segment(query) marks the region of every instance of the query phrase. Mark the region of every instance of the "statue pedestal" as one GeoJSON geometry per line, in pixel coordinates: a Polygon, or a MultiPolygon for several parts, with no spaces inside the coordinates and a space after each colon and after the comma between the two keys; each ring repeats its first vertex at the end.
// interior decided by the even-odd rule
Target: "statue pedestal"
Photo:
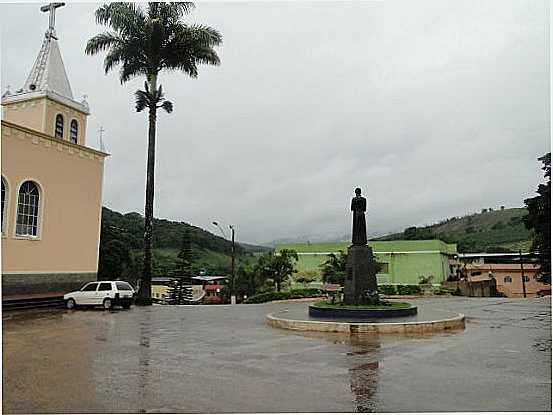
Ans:
{"type": "Polygon", "coordinates": [[[356,305],[367,304],[368,299],[366,295],[377,290],[376,269],[372,249],[366,245],[351,245],[348,249],[346,268],[346,277],[344,287],[344,303],[347,305],[356,305]]]}

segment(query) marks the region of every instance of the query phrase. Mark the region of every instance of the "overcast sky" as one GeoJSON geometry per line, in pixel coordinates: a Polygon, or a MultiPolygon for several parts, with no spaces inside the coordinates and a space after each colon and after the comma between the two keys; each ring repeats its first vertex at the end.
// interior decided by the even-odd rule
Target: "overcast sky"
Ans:
{"type": "MultiPolygon", "coordinates": [[[[351,225],[349,205],[355,186],[361,187],[369,203],[367,222],[369,234],[380,234],[502,205],[518,207],[533,194],[542,174],[536,158],[550,150],[549,4],[547,0],[447,1],[407,1],[371,2],[220,2],[199,3],[187,21],[211,25],[223,34],[219,67],[201,67],[198,79],[191,79],[180,73],[165,73],[160,77],[168,99],[174,103],[174,113],[158,117],[155,217],[185,221],[215,232],[211,221],[235,225],[239,241],[261,243],[283,238],[333,238],[349,234],[351,225]]],[[[104,76],[102,55],[90,57],[84,54],[86,40],[103,29],[95,24],[93,13],[98,4],[70,2],[57,12],[56,27],[65,64],[75,97],[87,94],[92,113],[88,122],[87,144],[99,148],[97,128],[105,127],[105,142],[111,156],[106,163],[103,199],[106,206],[122,212],[143,211],[147,139],[147,116],[134,112],[133,93],[145,80],[137,79],[121,86],[116,72],[104,76]]],[[[49,20],[37,4],[1,4],[1,91],[10,84],[12,91],[22,87],[39,50],[49,20]]]]}

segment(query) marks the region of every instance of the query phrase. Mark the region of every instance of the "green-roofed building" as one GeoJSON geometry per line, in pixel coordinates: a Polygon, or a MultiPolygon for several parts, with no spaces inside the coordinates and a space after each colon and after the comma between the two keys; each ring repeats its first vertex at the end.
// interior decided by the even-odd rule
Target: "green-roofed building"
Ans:
{"type": "MultiPolygon", "coordinates": [[[[369,245],[373,250],[376,260],[380,265],[381,270],[377,277],[379,284],[403,285],[418,284],[421,276],[427,277],[432,276],[432,284],[439,284],[451,275],[455,275],[457,267],[457,249],[456,244],[448,244],[439,240],[397,240],[395,241],[368,241],[369,245]]],[[[283,249],[292,249],[298,252],[299,260],[296,267],[298,271],[309,270],[319,270],[320,265],[327,260],[327,254],[336,253],[341,250],[346,252],[350,242],[335,242],[333,243],[316,243],[284,244],[275,246],[277,252],[283,249]]]]}

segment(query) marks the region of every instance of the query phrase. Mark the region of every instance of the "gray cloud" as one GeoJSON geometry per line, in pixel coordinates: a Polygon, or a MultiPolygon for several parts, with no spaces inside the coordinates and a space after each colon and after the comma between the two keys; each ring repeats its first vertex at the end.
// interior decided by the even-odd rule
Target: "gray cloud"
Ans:
{"type": "MultiPolygon", "coordinates": [[[[165,73],[160,80],[176,107],[173,114],[159,116],[155,216],[186,221],[210,230],[211,220],[235,224],[241,241],[262,242],[288,236],[335,237],[350,232],[349,201],[354,187],[361,186],[369,199],[368,231],[382,233],[498,205],[521,206],[524,198],[533,194],[541,174],[536,158],[550,149],[549,10],[548,1],[437,1],[234,3],[199,3],[189,20],[216,26],[224,35],[224,44],[220,49],[221,67],[203,67],[197,80],[192,80],[179,73],[165,73]]],[[[87,93],[92,112],[88,127],[88,144],[98,148],[98,127],[104,125],[106,143],[112,155],[105,170],[104,203],[115,210],[143,212],[146,150],[147,118],[134,112],[132,94],[144,83],[140,78],[121,86],[115,73],[104,76],[101,56],[84,56],[85,41],[102,29],[93,22],[94,3],[72,3],[58,12],[57,28],[61,49],[75,95],[87,93]]],[[[1,4],[1,86],[9,85],[21,87],[37,53],[48,21],[35,4],[1,4]]]]}

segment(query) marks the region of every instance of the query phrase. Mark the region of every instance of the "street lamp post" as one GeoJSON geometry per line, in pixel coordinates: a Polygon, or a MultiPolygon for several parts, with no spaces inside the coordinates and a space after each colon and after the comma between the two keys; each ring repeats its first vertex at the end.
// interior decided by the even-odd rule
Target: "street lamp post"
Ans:
{"type": "Polygon", "coordinates": [[[231,265],[231,304],[236,304],[235,289],[235,230],[233,226],[229,224],[229,228],[231,229],[232,246],[231,265]]]}
{"type": "MultiPolygon", "coordinates": [[[[235,230],[233,225],[228,225],[231,230],[231,240],[232,244],[231,257],[231,279],[230,290],[231,304],[236,304],[235,287],[235,230]]],[[[229,239],[226,234],[216,221],[213,221],[212,224],[218,228],[222,234],[225,239],[229,239]]]]}

